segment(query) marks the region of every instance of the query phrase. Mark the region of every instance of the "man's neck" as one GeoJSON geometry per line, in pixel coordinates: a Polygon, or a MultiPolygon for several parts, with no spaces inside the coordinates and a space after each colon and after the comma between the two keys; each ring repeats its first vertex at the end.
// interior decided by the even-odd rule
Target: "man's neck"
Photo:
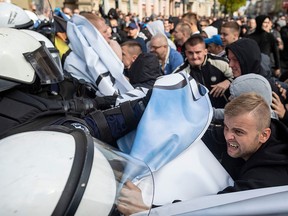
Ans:
{"type": "Polygon", "coordinates": [[[195,34],[200,33],[200,32],[197,27],[198,26],[193,25],[191,28],[192,34],[195,34]]]}

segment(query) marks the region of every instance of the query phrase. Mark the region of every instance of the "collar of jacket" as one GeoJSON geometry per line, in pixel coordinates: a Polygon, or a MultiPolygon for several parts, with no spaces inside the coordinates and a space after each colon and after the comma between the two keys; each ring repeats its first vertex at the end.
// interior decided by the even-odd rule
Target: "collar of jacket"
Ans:
{"type": "MultiPolygon", "coordinates": [[[[208,57],[208,54],[207,54],[204,59],[204,60],[201,65],[197,66],[193,66],[191,65],[189,66],[193,69],[194,68],[195,69],[196,68],[200,70],[202,69],[202,67],[206,65],[208,57]]],[[[187,59],[186,57],[186,61],[189,61],[187,59]]]]}

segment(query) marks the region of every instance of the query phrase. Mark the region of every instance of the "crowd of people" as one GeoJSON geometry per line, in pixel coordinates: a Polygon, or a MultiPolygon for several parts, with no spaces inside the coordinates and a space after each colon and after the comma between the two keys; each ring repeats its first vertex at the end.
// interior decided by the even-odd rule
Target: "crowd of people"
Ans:
{"type": "MultiPolygon", "coordinates": [[[[69,73],[70,69],[89,68],[91,60],[85,66],[77,68],[77,61],[70,57],[80,49],[68,45],[73,40],[69,35],[61,38],[66,48],[58,47],[62,60],[61,65],[50,66],[46,68],[54,77],[43,76],[44,70],[27,68],[27,76],[33,76],[31,80],[21,80],[15,71],[25,69],[26,61],[34,61],[25,56],[26,60],[20,63],[24,67],[15,69],[13,65],[7,66],[9,73],[1,75],[1,112],[0,138],[4,138],[12,134],[27,130],[27,125],[34,129],[57,122],[68,127],[73,127],[76,122],[88,130],[93,136],[110,144],[117,148],[116,140],[136,128],[139,122],[151,95],[155,81],[160,77],[185,71],[198,83],[209,89],[209,96],[213,110],[213,121],[202,139],[208,147],[234,180],[234,185],[223,189],[219,194],[288,184],[288,23],[287,16],[273,17],[266,15],[237,19],[220,19],[198,17],[196,13],[188,12],[179,17],[149,16],[141,20],[134,14],[124,14],[116,9],[110,9],[106,15],[100,6],[100,12],[73,10],[64,7],[58,15],[66,21],[64,28],[71,20],[76,24],[75,16],[89,21],[103,37],[103,42],[114,52],[112,64],[123,63],[123,74],[126,80],[122,82],[123,86],[127,86],[126,81],[134,88],[146,89],[146,96],[139,99],[127,101],[119,106],[115,105],[118,94],[96,96],[105,73],[100,74],[95,80],[86,77],[85,82],[79,78],[78,73],[69,73]],[[59,103],[52,109],[59,110],[50,120],[44,119],[35,125],[33,116],[44,112],[51,113],[52,100],[59,103]],[[33,106],[33,102],[45,104],[45,107],[33,106]],[[59,122],[59,117],[65,113],[65,118],[59,122]],[[8,105],[16,108],[7,112],[8,105]],[[68,111],[74,118],[66,118],[68,111]],[[61,75],[60,68],[63,68],[65,73],[61,75]],[[21,112],[21,103],[25,104],[21,112]],[[51,80],[56,81],[50,86],[51,80]]],[[[151,208],[143,203],[140,190],[133,183],[128,181],[121,192],[118,201],[118,210],[125,215],[128,215],[151,208]]],[[[15,46],[17,42],[14,34],[29,44],[28,38],[17,30],[11,27],[14,30],[0,29],[0,33],[12,36],[6,41],[2,41],[1,45],[8,43],[15,46]]],[[[19,54],[30,52],[41,47],[41,43],[31,41],[32,50],[28,47],[16,50],[19,54]]],[[[69,33],[57,31],[56,37],[69,33]]],[[[86,56],[92,53],[79,52],[86,56]]]]}

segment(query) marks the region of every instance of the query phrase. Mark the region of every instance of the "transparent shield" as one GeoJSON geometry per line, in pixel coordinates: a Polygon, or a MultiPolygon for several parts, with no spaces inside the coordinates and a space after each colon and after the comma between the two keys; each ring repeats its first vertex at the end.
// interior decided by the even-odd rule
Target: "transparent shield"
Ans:
{"type": "MultiPolygon", "coordinates": [[[[143,201],[146,206],[151,209],[153,201],[154,189],[154,182],[153,177],[151,171],[147,165],[143,162],[128,155],[123,153],[118,150],[113,148],[114,147],[109,146],[98,140],[94,139],[94,144],[97,149],[101,151],[101,153],[105,156],[113,170],[116,182],[117,192],[115,198],[114,209],[110,212],[110,216],[118,214],[117,208],[118,202],[119,197],[121,196],[121,192],[126,182],[130,181],[140,189],[143,201]]],[[[128,208],[135,209],[139,207],[131,204],[128,208]]],[[[148,216],[149,210],[146,211],[148,216]]]]}
{"type": "Polygon", "coordinates": [[[39,20],[38,21],[37,25],[34,26],[36,31],[44,35],[48,38],[54,43],[55,33],[55,26],[53,12],[51,5],[49,0],[35,0],[34,2],[36,10],[35,11],[36,14],[39,20]]]}
{"type": "Polygon", "coordinates": [[[53,11],[49,0],[34,0],[36,10],[35,12],[39,19],[43,20],[45,19],[51,21],[53,21],[53,11]]]}

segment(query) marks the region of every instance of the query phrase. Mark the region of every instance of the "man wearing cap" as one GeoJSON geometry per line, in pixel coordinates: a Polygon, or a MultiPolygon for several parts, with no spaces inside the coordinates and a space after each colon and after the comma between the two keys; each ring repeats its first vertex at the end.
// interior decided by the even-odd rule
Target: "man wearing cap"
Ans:
{"type": "Polygon", "coordinates": [[[208,52],[217,56],[227,58],[226,53],[224,47],[222,43],[221,37],[218,33],[217,35],[214,35],[210,38],[208,38],[204,39],[205,43],[207,47],[208,52]]]}
{"type": "Polygon", "coordinates": [[[128,26],[127,28],[128,32],[128,39],[131,39],[136,41],[140,44],[142,52],[147,52],[147,48],[145,42],[145,40],[139,36],[139,27],[135,22],[131,22],[128,26]]]}
{"type": "Polygon", "coordinates": [[[208,27],[204,27],[206,28],[202,30],[201,35],[205,38],[210,38],[214,35],[218,34],[218,29],[216,27],[212,26],[206,26],[208,27]]]}

